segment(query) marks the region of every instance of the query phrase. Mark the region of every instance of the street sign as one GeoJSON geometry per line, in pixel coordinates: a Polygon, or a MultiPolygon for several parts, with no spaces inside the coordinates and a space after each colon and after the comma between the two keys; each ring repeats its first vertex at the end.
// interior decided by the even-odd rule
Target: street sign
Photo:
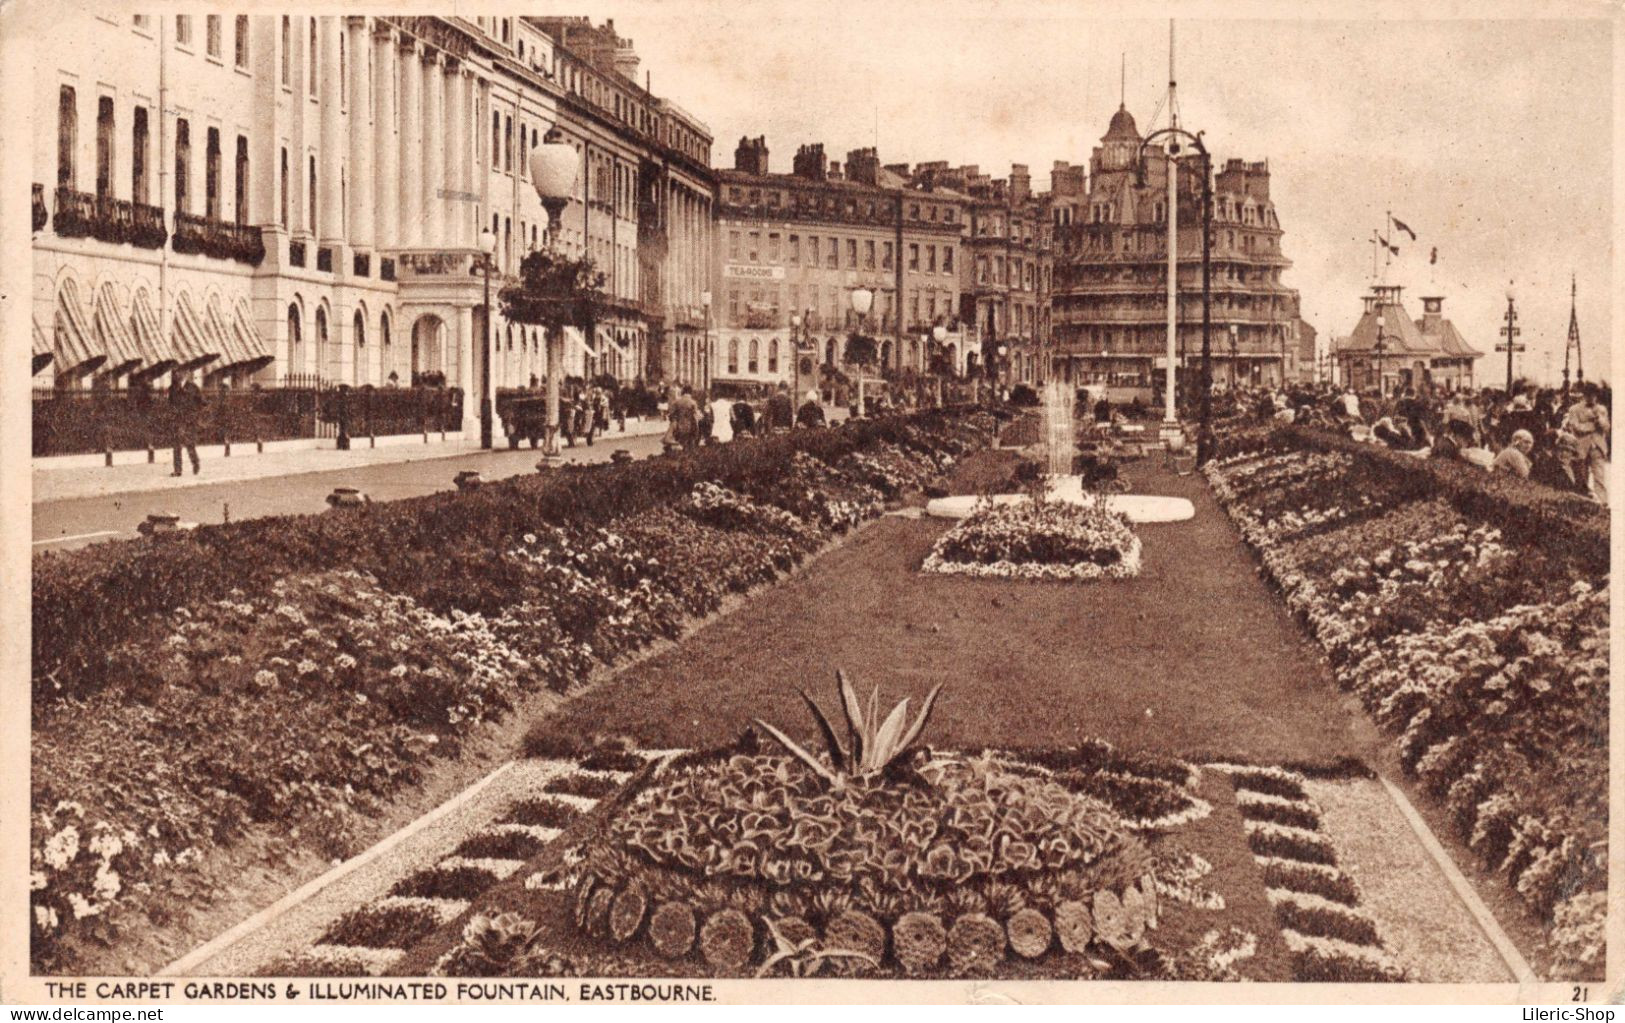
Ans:
{"type": "MultiPolygon", "coordinates": [[[[1511,350],[1515,353],[1526,351],[1526,345],[1520,343],[1514,345],[1511,350]]],[[[1498,352],[1504,352],[1508,350],[1507,344],[1499,344],[1494,348],[1498,352]]]]}

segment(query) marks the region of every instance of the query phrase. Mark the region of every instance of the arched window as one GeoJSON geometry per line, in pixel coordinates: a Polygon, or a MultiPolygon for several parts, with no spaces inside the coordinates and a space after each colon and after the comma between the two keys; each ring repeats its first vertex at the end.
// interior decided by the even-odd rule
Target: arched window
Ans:
{"type": "Polygon", "coordinates": [[[353,324],[354,342],[357,349],[364,348],[366,343],[365,330],[366,330],[363,312],[358,308],[354,315],[353,324]]]}
{"type": "Polygon", "coordinates": [[[325,308],[318,307],[315,316],[315,337],[317,348],[317,370],[319,374],[325,372],[329,357],[328,346],[329,338],[327,314],[325,308]]]}
{"type": "Polygon", "coordinates": [[[302,343],[302,327],[300,310],[297,304],[290,304],[287,312],[288,326],[289,352],[289,362],[288,369],[292,370],[301,365],[303,360],[302,343]]]}
{"type": "Polygon", "coordinates": [[[739,342],[737,338],[731,338],[728,343],[728,373],[732,375],[739,373],[739,342]]]}
{"type": "Polygon", "coordinates": [[[752,338],[749,343],[747,371],[751,374],[755,374],[759,372],[759,340],[752,338]]]}
{"type": "Polygon", "coordinates": [[[514,347],[514,337],[512,324],[506,327],[506,348],[508,352],[512,352],[514,347]]]}
{"type": "Polygon", "coordinates": [[[917,368],[920,367],[920,342],[917,340],[910,340],[910,365],[917,368]]]}
{"type": "Polygon", "coordinates": [[[768,371],[770,374],[778,372],[779,353],[779,342],[776,338],[770,340],[769,344],[768,365],[768,371]]]}

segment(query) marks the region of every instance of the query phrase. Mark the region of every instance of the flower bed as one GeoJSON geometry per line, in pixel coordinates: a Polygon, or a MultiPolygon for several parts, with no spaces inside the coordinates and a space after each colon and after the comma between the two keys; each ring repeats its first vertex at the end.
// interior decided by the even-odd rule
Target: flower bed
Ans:
{"type": "Polygon", "coordinates": [[[920,753],[901,775],[831,785],[794,757],[767,753],[748,738],[730,749],[682,756],[571,838],[565,838],[397,963],[393,972],[445,976],[758,976],[857,975],[887,977],[1390,981],[1404,978],[1318,820],[1296,773],[1220,764],[1212,775],[1173,757],[1127,754],[1094,740],[1069,749],[920,753]],[[1293,793],[1318,861],[1250,852],[1256,805],[1290,801],[1252,788],[1272,784],[1293,793]],[[1166,788],[1185,800],[1188,811],[1146,830],[1131,820],[1144,813],[1142,790],[1090,780],[1100,774],[1166,788]],[[1233,806],[1221,821],[1196,792],[1233,806]]]}
{"type": "Polygon", "coordinates": [[[452,755],[475,724],[504,715],[529,690],[561,690],[719,606],[724,596],[776,579],[844,524],[876,506],[842,504],[866,485],[832,467],[860,446],[891,445],[890,459],[916,459],[933,471],[984,436],[950,420],[927,420],[924,427],[877,423],[723,446],[738,449],[494,484],[472,495],[437,497],[295,519],[263,520],[197,530],[194,535],[97,547],[36,560],[32,874],[33,962],[42,969],[73,960],[86,941],[113,943],[121,905],[209,897],[212,882],[194,867],[208,852],[256,826],[330,857],[350,854],[354,822],[404,787],[416,784],[434,755],[452,755]],[[777,505],[786,478],[839,480],[843,491],[823,505],[815,488],[777,505]],[[142,585],[112,585],[118,572],[153,571],[142,585]]]}
{"type": "Polygon", "coordinates": [[[990,505],[974,512],[939,538],[921,568],[928,572],[1002,578],[1077,580],[1132,577],[1139,574],[1141,544],[1125,517],[1101,508],[1045,500],[990,505]]]}
{"type": "Polygon", "coordinates": [[[1300,434],[1257,435],[1254,451],[1234,450],[1206,468],[1213,488],[1293,610],[1327,651],[1340,684],[1357,694],[1376,721],[1398,737],[1402,762],[1445,807],[1458,835],[1549,926],[1553,970],[1582,977],[1602,969],[1602,890],[1606,884],[1608,656],[1607,562],[1595,558],[1595,512],[1537,487],[1504,484],[1472,494],[1450,468],[1355,450],[1333,438],[1298,451],[1288,447],[1300,434]],[[1281,520],[1279,493],[1288,489],[1330,525],[1316,532],[1271,528],[1281,520]],[[1351,492],[1339,476],[1372,481],[1358,492],[1376,496],[1374,507],[1350,516],[1351,492]],[[1328,476],[1328,487],[1314,488],[1316,473],[1328,476]]]}

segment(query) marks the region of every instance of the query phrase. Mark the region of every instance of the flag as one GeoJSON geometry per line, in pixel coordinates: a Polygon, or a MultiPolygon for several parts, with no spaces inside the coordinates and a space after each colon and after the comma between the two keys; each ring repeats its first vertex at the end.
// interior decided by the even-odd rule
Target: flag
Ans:
{"type": "Polygon", "coordinates": [[[1437,248],[1433,247],[1431,250],[1429,264],[1436,264],[1437,260],[1437,248]]]}
{"type": "Polygon", "coordinates": [[[1413,229],[1403,222],[1396,218],[1389,216],[1394,227],[1406,233],[1412,241],[1417,240],[1417,236],[1413,229]]]}
{"type": "Polygon", "coordinates": [[[1399,247],[1392,244],[1389,239],[1384,237],[1379,234],[1378,237],[1379,242],[1393,254],[1397,256],[1400,252],[1399,247]]]}

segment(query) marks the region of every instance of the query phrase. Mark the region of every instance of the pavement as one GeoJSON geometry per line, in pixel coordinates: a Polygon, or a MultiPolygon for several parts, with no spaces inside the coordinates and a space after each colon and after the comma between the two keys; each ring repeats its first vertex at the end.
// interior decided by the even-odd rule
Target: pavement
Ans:
{"type": "MultiPolygon", "coordinates": [[[[337,486],[355,486],[375,501],[392,500],[452,489],[455,476],[463,470],[479,470],[486,481],[534,473],[541,453],[528,447],[482,451],[475,442],[459,439],[346,450],[323,449],[239,455],[204,462],[201,474],[170,477],[169,451],[160,452],[158,463],[75,469],[36,469],[33,473],[33,550],[64,550],[108,540],[131,538],[150,512],[174,513],[185,523],[210,524],[274,515],[318,513],[327,510],[325,498],[337,486]]],[[[637,459],[658,453],[666,421],[654,419],[645,421],[628,420],[626,434],[613,428],[590,447],[581,442],[560,451],[565,463],[607,461],[616,449],[625,448],[637,459]]]]}

